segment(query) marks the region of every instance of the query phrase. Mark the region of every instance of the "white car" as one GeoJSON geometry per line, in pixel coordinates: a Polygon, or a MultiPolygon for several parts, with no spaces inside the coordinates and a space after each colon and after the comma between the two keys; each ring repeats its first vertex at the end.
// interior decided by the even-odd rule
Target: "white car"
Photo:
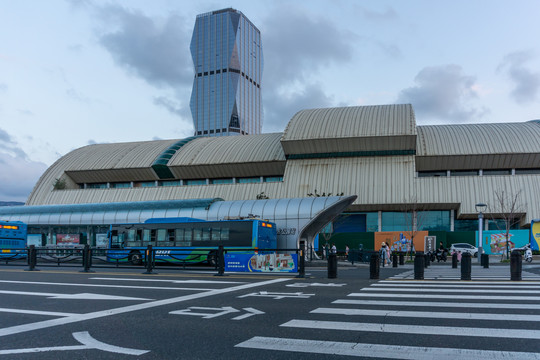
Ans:
{"type": "Polygon", "coordinates": [[[470,244],[466,243],[454,243],[456,244],[452,244],[450,248],[450,253],[452,254],[455,250],[456,254],[459,250],[463,255],[466,252],[470,254],[472,255],[470,256],[477,257],[478,255],[478,248],[470,244]]]}

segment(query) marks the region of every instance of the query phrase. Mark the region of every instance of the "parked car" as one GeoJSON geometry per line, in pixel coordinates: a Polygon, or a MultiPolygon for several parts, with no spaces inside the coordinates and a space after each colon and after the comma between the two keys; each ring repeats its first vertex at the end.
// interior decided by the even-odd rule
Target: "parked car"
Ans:
{"type": "Polygon", "coordinates": [[[470,256],[477,257],[478,255],[478,248],[470,244],[466,243],[454,243],[456,244],[452,244],[450,248],[450,251],[451,255],[454,251],[456,252],[460,251],[462,255],[466,252],[470,254],[472,255],[470,256]]]}

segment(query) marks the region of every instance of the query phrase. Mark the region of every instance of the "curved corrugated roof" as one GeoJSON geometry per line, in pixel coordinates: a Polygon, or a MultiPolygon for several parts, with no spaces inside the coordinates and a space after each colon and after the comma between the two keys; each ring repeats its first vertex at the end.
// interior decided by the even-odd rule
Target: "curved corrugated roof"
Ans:
{"type": "Polygon", "coordinates": [[[285,161],[285,157],[279,140],[283,133],[272,133],[268,134],[237,136],[211,137],[202,137],[194,140],[187,144],[171,158],[168,165],[172,166],[203,165],[216,164],[279,161],[285,161]]]}
{"type": "Polygon", "coordinates": [[[281,133],[239,136],[215,137],[203,137],[195,139],[182,147],[171,159],[168,165],[175,177],[184,179],[199,178],[240,177],[276,175],[283,175],[286,159],[280,141],[281,133]]]}
{"type": "Polygon", "coordinates": [[[529,153],[540,152],[540,124],[536,122],[513,123],[466,124],[456,125],[445,125],[417,126],[417,156],[454,155],[494,154],[509,153],[529,153]]]}
{"type": "Polygon", "coordinates": [[[538,167],[540,160],[540,123],[533,121],[521,123],[501,123],[479,124],[418,126],[416,166],[417,171],[481,169],[501,169],[538,167]]]}
{"type": "Polygon", "coordinates": [[[338,138],[361,137],[416,135],[414,111],[411,104],[396,104],[393,105],[362,106],[329,108],[302,110],[295,114],[288,124],[281,140],[283,141],[326,138],[327,139],[338,138]]]}
{"type": "Polygon", "coordinates": [[[388,152],[414,151],[416,144],[416,126],[413,108],[410,104],[398,104],[396,105],[385,105],[331,108],[304,110],[295,114],[287,126],[281,140],[285,155],[297,154],[352,153],[382,152],[387,156],[388,152]]]}

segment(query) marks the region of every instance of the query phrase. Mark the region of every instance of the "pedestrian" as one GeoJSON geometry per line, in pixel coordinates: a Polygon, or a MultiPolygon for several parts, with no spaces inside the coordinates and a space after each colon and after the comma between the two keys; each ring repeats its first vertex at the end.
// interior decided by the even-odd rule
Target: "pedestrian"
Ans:
{"type": "Polygon", "coordinates": [[[458,262],[460,262],[462,257],[461,251],[458,251],[457,258],[458,262]]]}
{"type": "Polygon", "coordinates": [[[387,264],[390,265],[391,261],[390,252],[390,248],[389,244],[387,244],[386,249],[386,254],[387,264]]]}
{"type": "Polygon", "coordinates": [[[333,254],[337,254],[337,249],[335,243],[333,243],[331,249],[331,253],[333,254]]]}
{"type": "Polygon", "coordinates": [[[381,245],[381,249],[379,251],[380,256],[382,265],[383,268],[385,266],[386,258],[386,246],[385,242],[382,242],[381,245]]]}
{"type": "Polygon", "coordinates": [[[349,247],[347,244],[345,248],[346,256],[348,256],[349,252],[349,247]]]}

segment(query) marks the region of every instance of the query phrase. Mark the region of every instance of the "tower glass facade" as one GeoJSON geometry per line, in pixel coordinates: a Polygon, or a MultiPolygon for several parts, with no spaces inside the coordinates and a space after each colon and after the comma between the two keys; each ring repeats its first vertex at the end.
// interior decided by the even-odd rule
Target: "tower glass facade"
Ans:
{"type": "Polygon", "coordinates": [[[202,14],[197,16],[190,46],[195,73],[190,104],[196,135],[215,136],[260,134],[262,126],[262,111],[261,86],[263,63],[261,38],[259,30],[239,11],[229,8],[202,14]]]}

